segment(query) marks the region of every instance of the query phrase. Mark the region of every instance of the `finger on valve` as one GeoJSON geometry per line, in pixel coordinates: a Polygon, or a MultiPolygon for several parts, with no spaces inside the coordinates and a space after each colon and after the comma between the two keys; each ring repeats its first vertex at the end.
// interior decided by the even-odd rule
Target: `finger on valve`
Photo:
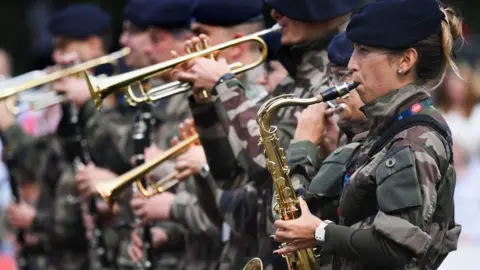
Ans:
{"type": "Polygon", "coordinates": [[[187,131],[189,135],[190,136],[194,136],[192,135],[196,134],[196,132],[194,122],[195,121],[191,118],[187,118],[184,122],[184,123],[187,131]]]}
{"type": "Polygon", "coordinates": [[[176,135],[175,137],[173,137],[171,141],[171,145],[174,146],[178,144],[179,143],[179,139],[176,135]]]}
{"type": "Polygon", "coordinates": [[[179,123],[179,133],[182,139],[183,140],[188,139],[189,135],[185,126],[182,122],[180,125],[179,123]]]}

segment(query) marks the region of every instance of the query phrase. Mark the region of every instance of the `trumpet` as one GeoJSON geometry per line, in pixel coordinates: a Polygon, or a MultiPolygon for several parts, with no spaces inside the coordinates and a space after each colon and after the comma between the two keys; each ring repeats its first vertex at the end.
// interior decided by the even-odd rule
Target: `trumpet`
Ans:
{"type": "MultiPolygon", "coordinates": [[[[213,53],[246,42],[256,42],[260,45],[261,51],[261,56],[253,62],[247,65],[239,64],[235,64],[233,73],[238,74],[261,65],[267,58],[268,49],[264,40],[260,37],[273,32],[278,31],[282,28],[277,24],[270,28],[265,30],[210,47],[209,48],[206,40],[202,40],[203,44],[206,49],[200,50],[200,48],[195,52],[191,53],[187,50],[188,54],[150,66],[116,76],[111,77],[107,80],[97,81],[95,77],[88,74],[85,76],[89,85],[91,95],[98,107],[102,104],[103,99],[117,89],[121,89],[135,82],[150,78],[154,76],[168,72],[172,70],[180,64],[190,61],[195,58],[208,56],[213,57],[213,53]]],[[[162,98],[171,95],[187,91],[191,88],[188,83],[177,82],[173,82],[151,90],[147,93],[156,93],[156,94],[168,92],[168,94],[160,95],[162,98]]],[[[146,102],[158,100],[159,99],[147,96],[140,97],[132,96],[130,98],[133,103],[146,102]]]]}
{"type": "Polygon", "coordinates": [[[34,92],[19,98],[16,106],[14,101],[6,103],[7,108],[12,114],[17,115],[24,113],[28,111],[36,111],[44,109],[57,104],[62,103],[68,100],[65,96],[61,95],[57,95],[56,93],[52,92],[42,92],[38,93],[34,92]]]}
{"type": "MultiPolygon", "coordinates": [[[[33,71],[5,81],[0,84],[1,93],[0,94],[0,101],[14,96],[26,90],[38,87],[52,82],[67,76],[70,76],[82,72],[100,65],[109,63],[124,57],[130,53],[130,48],[123,48],[123,49],[105,56],[99,57],[71,67],[59,69],[59,66],[51,68],[56,71],[50,73],[46,70],[38,71],[33,71]]],[[[41,109],[53,105],[66,101],[66,97],[59,95],[59,97],[55,98],[50,101],[48,106],[44,104],[39,106],[31,105],[35,108],[37,107],[41,109]]],[[[15,105],[11,105],[10,107],[13,111],[18,113],[19,109],[14,109],[15,105]]]]}
{"type": "Polygon", "coordinates": [[[138,179],[144,176],[151,171],[161,163],[182,153],[190,146],[194,144],[198,141],[198,134],[195,133],[171,148],[159,157],[147,162],[112,180],[99,182],[95,184],[98,192],[107,204],[111,205],[114,200],[115,200],[116,196],[135,182],[140,193],[145,197],[149,197],[162,192],[172,187],[178,183],[178,180],[174,177],[178,174],[175,172],[164,178],[148,189],[142,185],[138,179]]]}

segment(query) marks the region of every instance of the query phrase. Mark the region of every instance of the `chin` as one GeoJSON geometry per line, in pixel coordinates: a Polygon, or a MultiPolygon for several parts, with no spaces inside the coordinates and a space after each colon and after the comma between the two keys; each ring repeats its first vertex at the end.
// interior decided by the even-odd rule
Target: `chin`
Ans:
{"type": "Polygon", "coordinates": [[[282,45],[285,46],[293,45],[297,43],[296,40],[293,39],[288,36],[288,33],[282,33],[281,42],[282,45]]]}

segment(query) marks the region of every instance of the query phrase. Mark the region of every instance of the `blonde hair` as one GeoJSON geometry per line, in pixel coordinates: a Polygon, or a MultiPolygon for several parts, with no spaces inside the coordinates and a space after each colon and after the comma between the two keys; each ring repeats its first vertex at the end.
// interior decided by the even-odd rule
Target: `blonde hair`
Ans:
{"type": "MultiPolygon", "coordinates": [[[[454,42],[459,39],[463,40],[462,29],[462,19],[457,17],[453,9],[439,6],[445,17],[437,31],[426,38],[408,47],[416,50],[418,57],[417,62],[415,65],[415,71],[417,80],[422,80],[428,82],[435,80],[439,82],[432,88],[434,89],[441,85],[449,69],[453,70],[454,73],[462,79],[459,70],[453,58],[453,50],[454,42]]],[[[403,54],[406,50],[404,49],[391,51],[391,55],[396,56],[403,54]]]]}
{"type": "Polygon", "coordinates": [[[459,69],[454,60],[452,56],[453,46],[454,42],[459,39],[464,40],[463,36],[462,23],[462,19],[456,16],[455,12],[452,8],[446,7],[442,8],[441,6],[441,11],[445,14],[445,18],[442,22],[441,28],[442,46],[443,57],[445,61],[441,75],[440,83],[443,81],[447,73],[448,68],[451,68],[454,73],[459,77],[462,78],[459,69]]]}

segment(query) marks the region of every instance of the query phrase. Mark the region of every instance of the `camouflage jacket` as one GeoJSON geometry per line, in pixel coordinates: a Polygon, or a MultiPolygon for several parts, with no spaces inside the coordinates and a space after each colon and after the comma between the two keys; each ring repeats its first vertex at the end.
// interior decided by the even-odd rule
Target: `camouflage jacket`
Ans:
{"type": "Polygon", "coordinates": [[[339,225],[328,225],[326,231],[326,241],[323,245],[323,253],[335,255],[333,269],[436,269],[450,251],[455,250],[461,227],[454,222],[453,205],[453,196],[455,184],[455,171],[453,167],[451,147],[447,139],[431,128],[419,125],[408,128],[394,136],[380,151],[370,157],[368,153],[373,145],[402,112],[408,109],[432,117],[442,125],[447,126],[440,113],[432,106],[419,106],[419,102],[429,97],[428,86],[411,84],[390,93],[366,105],[362,109],[369,119],[370,131],[365,142],[355,150],[343,173],[348,174],[339,203],[339,225]],[[371,245],[361,244],[367,242],[371,245]]]}
{"type": "MultiPolygon", "coordinates": [[[[259,145],[259,129],[256,121],[258,109],[262,102],[256,103],[246,98],[244,89],[239,81],[234,79],[219,84],[215,89],[218,95],[209,103],[198,104],[191,100],[192,111],[196,126],[210,166],[212,175],[220,188],[216,191],[220,212],[231,229],[229,241],[222,255],[222,262],[225,262],[225,269],[229,269],[228,264],[240,267],[239,261],[245,263],[248,258],[260,254],[264,256],[272,251],[272,244],[268,237],[268,233],[271,229],[271,219],[268,223],[266,218],[271,216],[270,204],[272,191],[269,174],[265,167],[265,157],[263,151],[263,146],[259,145]],[[258,191],[259,186],[264,186],[258,191]],[[261,204],[257,205],[260,200],[261,204]]],[[[329,78],[326,72],[326,66],[328,62],[327,49],[331,36],[303,45],[289,48],[287,52],[297,71],[291,73],[295,79],[288,77],[278,86],[273,95],[292,93],[299,97],[310,97],[328,88],[329,84],[329,78]]],[[[297,121],[296,116],[300,108],[291,107],[279,111],[275,122],[278,128],[277,133],[282,146],[286,147],[293,137],[297,121]]]]}

